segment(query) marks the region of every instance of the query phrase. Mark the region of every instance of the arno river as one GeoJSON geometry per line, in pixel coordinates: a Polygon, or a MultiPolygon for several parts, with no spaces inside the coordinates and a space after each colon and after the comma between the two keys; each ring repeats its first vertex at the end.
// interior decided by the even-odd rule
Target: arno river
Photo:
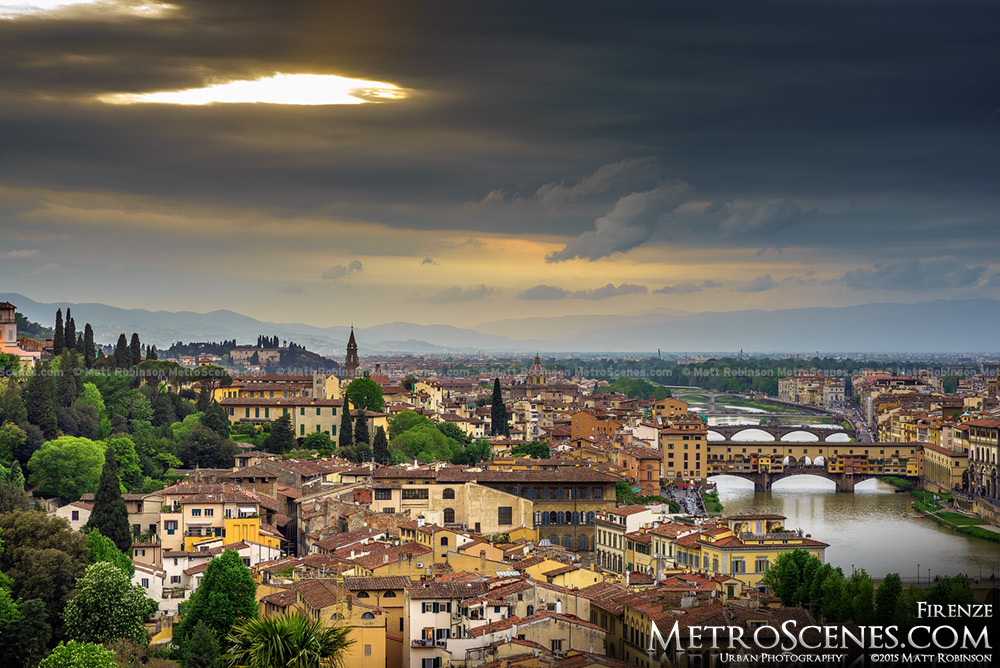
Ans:
{"type": "Polygon", "coordinates": [[[835,493],[831,482],[817,478],[797,477],[782,480],[771,493],[755,493],[749,481],[727,476],[711,478],[716,483],[725,514],[756,513],[774,513],[786,516],[785,528],[799,529],[830,545],[826,552],[826,560],[849,574],[852,566],[863,568],[875,578],[897,571],[903,578],[916,578],[919,563],[921,579],[938,575],[950,575],[963,572],[973,580],[981,575],[987,580],[993,572],[1000,579],[1000,544],[965,536],[940,526],[931,519],[912,517],[910,504],[913,499],[909,494],[894,493],[888,484],[873,480],[859,483],[854,494],[835,493]]]}

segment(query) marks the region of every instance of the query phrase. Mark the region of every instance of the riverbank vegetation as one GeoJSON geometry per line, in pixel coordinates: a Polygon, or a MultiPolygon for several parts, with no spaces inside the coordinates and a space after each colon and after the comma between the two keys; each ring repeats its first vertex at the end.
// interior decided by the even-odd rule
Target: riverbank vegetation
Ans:
{"type": "Polygon", "coordinates": [[[624,394],[630,398],[647,399],[651,397],[661,400],[672,396],[669,389],[652,383],[644,379],[621,376],[608,385],[595,388],[595,394],[612,393],[618,392],[624,394]]]}
{"type": "Polygon", "coordinates": [[[967,578],[962,575],[938,579],[928,590],[917,586],[904,588],[899,573],[890,573],[877,585],[864,569],[855,570],[850,576],[846,576],[842,569],[823,562],[803,549],[796,549],[779,556],[766,572],[762,581],[787,606],[801,606],[808,609],[825,623],[841,623],[851,621],[859,625],[897,625],[903,628],[909,628],[918,623],[917,602],[924,601],[931,603],[969,605],[973,600],[973,593],[967,578]]]}
{"type": "Polygon", "coordinates": [[[711,515],[721,514],[723,510],[723,505],[720,500],[716,489],[702,493],[703,502],[707,513],[711,515]]]}
{"type": "Polygon", "coordinates": [[[901,490],[910,491],[913,487],[913,483],[907,479],[891,476],[880,477],[879,479],[901,490]]]}
{"type": "Polygon", "coordinates": [[[937,499],[951,499],[950,494],[945,493],[937,495],[925,490],[911,490],[910,494],[918,500],[913,503],[913,508],[928,518],[959,533],[992,542],[1000,543],[1000,533],[981,527],[986,523],[978,518],[972,517],[956,512],[947,510],[937,499]]]}

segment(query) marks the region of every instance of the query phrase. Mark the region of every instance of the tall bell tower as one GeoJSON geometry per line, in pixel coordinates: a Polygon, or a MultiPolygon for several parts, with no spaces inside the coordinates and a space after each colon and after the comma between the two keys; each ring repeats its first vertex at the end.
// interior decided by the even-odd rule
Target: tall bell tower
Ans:
{"type": "Polygon", "coordinates": [[[345,365],[345,377],[349,379],[354,379],[356,375],[359,366],[358,349],[352,325],[350,335],[346,350],[345,365]]]}

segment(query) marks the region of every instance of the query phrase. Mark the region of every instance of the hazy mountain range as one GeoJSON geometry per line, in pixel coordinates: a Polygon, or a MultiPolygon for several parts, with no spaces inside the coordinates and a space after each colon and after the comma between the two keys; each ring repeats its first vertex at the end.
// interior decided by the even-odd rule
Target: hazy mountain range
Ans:
{"type": "MultiPolygon", "coordinates": [[[[850,306],[692,313],[666,309],[619,315],[585,315],[513,319],[460,327],[394,322],[355,330],[362,354],[401,352],[426,353],[461,352],[656,352],[707,352],[743,350],[749,352],[989,352],[1000,351],[1000,301],[988,299],[942,300],[912,304],[885,303],[850,306]]],[[[164,348],[177,341],[216,341],[235,338],[241,343],[254,343],[259,333],[294,341],[321,354],[340,357],[348,338],[349,326],[318,327],[304,324],[264,322],[226,309],[205,313],[124,309],[98,303],[38,303],[18,293],[0,294],[0,301],[10,301],[29,319],[51,327],[56,309],[70,307],[79,331],[89,321],[99,342],[113,343],[120,333],[138,332],[142,340],[164,348]]]]}

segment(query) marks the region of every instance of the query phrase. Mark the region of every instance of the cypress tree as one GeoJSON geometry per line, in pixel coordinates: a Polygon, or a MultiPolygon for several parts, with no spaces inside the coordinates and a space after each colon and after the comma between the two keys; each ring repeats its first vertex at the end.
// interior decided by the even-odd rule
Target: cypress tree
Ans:
{"type": "Polygon", "coordinates": [[[35,372],[29,380],[25,389],[25,400],[28,422],[38,427],[42,432],[45,438],[49,440],[56,438],[58,434],[58,422],[55,414],[54,389],[48,363],[40,363],[35,367],[35,372]]]}
{"type": "Polygon", "coordinates": [[[72,318],[70,309],[67,307],[64,336],[65,346],[66,348],[75,349],[77,341],[75,322],[72,318]]]}
{"type": "Polygon", "coordinates": [[[346,398],[342,410],[341,420],[338,437],[338,444],[340,448],[346,448],[351,446],[353,441],[353,432],[349,404],[346,398]]]}
{"type": "Polygon", "coordinates": [[[200,423],[218,434],[222,438],[227,440],[230,436],[230,423],[225,409],[216,401],[212,401],[200,417],[200,423]]]}
{"type": "Polygon", "coordinates": [[[124,334],[120,334],[119,338],[116,345],[114,355],[115,360],[114,363],[116,369],[125,369],[130,367],[131,359],[131,354],[127,340],[124,334]]]}
{"type": "Polygon", "coordinates": [[[142,361],[141,356],[141,346],[139,337],[137,333],[133,333],[131,337],[130,346],[130,350],[131,366],[137,366],[142,361]]]}
{"type": "Polygon", "coordinates": [[[368,423],[364,409],[361,409],[355,421],[354,428],[354,441],[356,445],[370,445],[370,441],[368,423]]]}
{"type": "Polygon", "coordinates": [[[68,407],[72,406],[77,397],[77,384],[74,370],[76,359],[75,354],[67,347],[60,356],[59,361],[59,375],[55,380],[55,392],[56,400],[60,406],[68,407]]]}
{"type": "Polygon", "coordinates": [[[118,467],[113,448],[109,446],[105,452],[105,461],[102,471],[92,510],[87,526],[99,530],[101,534],[111,539],[122,553],[129,554],[132,542],[127,508],[122,498],[118,467]]]}
{"type": "Polygon", "coordinates": [[[203,383],[198,395],[196,405],[196,411],[202,412],[207,411],[212,402],[212,396],[206,384],[203,383]]]}
{"type": "Polygon", "coordinates": [[[61,309],[57,309],[55,325],[55,330],[53,340],[53,356],[59,356],[65,347],[65,341],[63,320],[62,316],[61,309]]]}
{"type": "Polygon", "coordinates": [[[492,397],[491,416],[491,436],[504,435],[507,430],[507,411],[502,396],[502,392],[499,379],[496,377],[494,385],[492,397]]]}
{"type": "Polygon", "coordinates": [[[373,444],[373,457],[376,462],[383,464],[389,464],[391,460],[386,435],[382,426],[376,428],[373,444]]]}
{"type": "Polygon", "coordinates": [[[204,621],[197,621],[183,650],[183,662],[184,668],[216,668],[221,665],[219,642],[204,621]]]}
{"type": "Polygon", "coordinates": [[[86,322],[84,332],[83,352],[84,358],[84,364],[87,369],[92,368],[96,359],[94,336],[93,330],[90,324],[86,322]]]}
{"type": "Polygon", "coordinates": [[[157,352],[155,346],[151,344],[147,350],[147,360],[158,360],[157,352]]]}
{"type": "Polygon", "coordinates": [[[281,454],[295,446],[295,436],[293,427],[291,421],[291,416],[287,414],[283,414],[271,423],[271,429],[264,445],[268,452],[277,454],[281,454]]]}

